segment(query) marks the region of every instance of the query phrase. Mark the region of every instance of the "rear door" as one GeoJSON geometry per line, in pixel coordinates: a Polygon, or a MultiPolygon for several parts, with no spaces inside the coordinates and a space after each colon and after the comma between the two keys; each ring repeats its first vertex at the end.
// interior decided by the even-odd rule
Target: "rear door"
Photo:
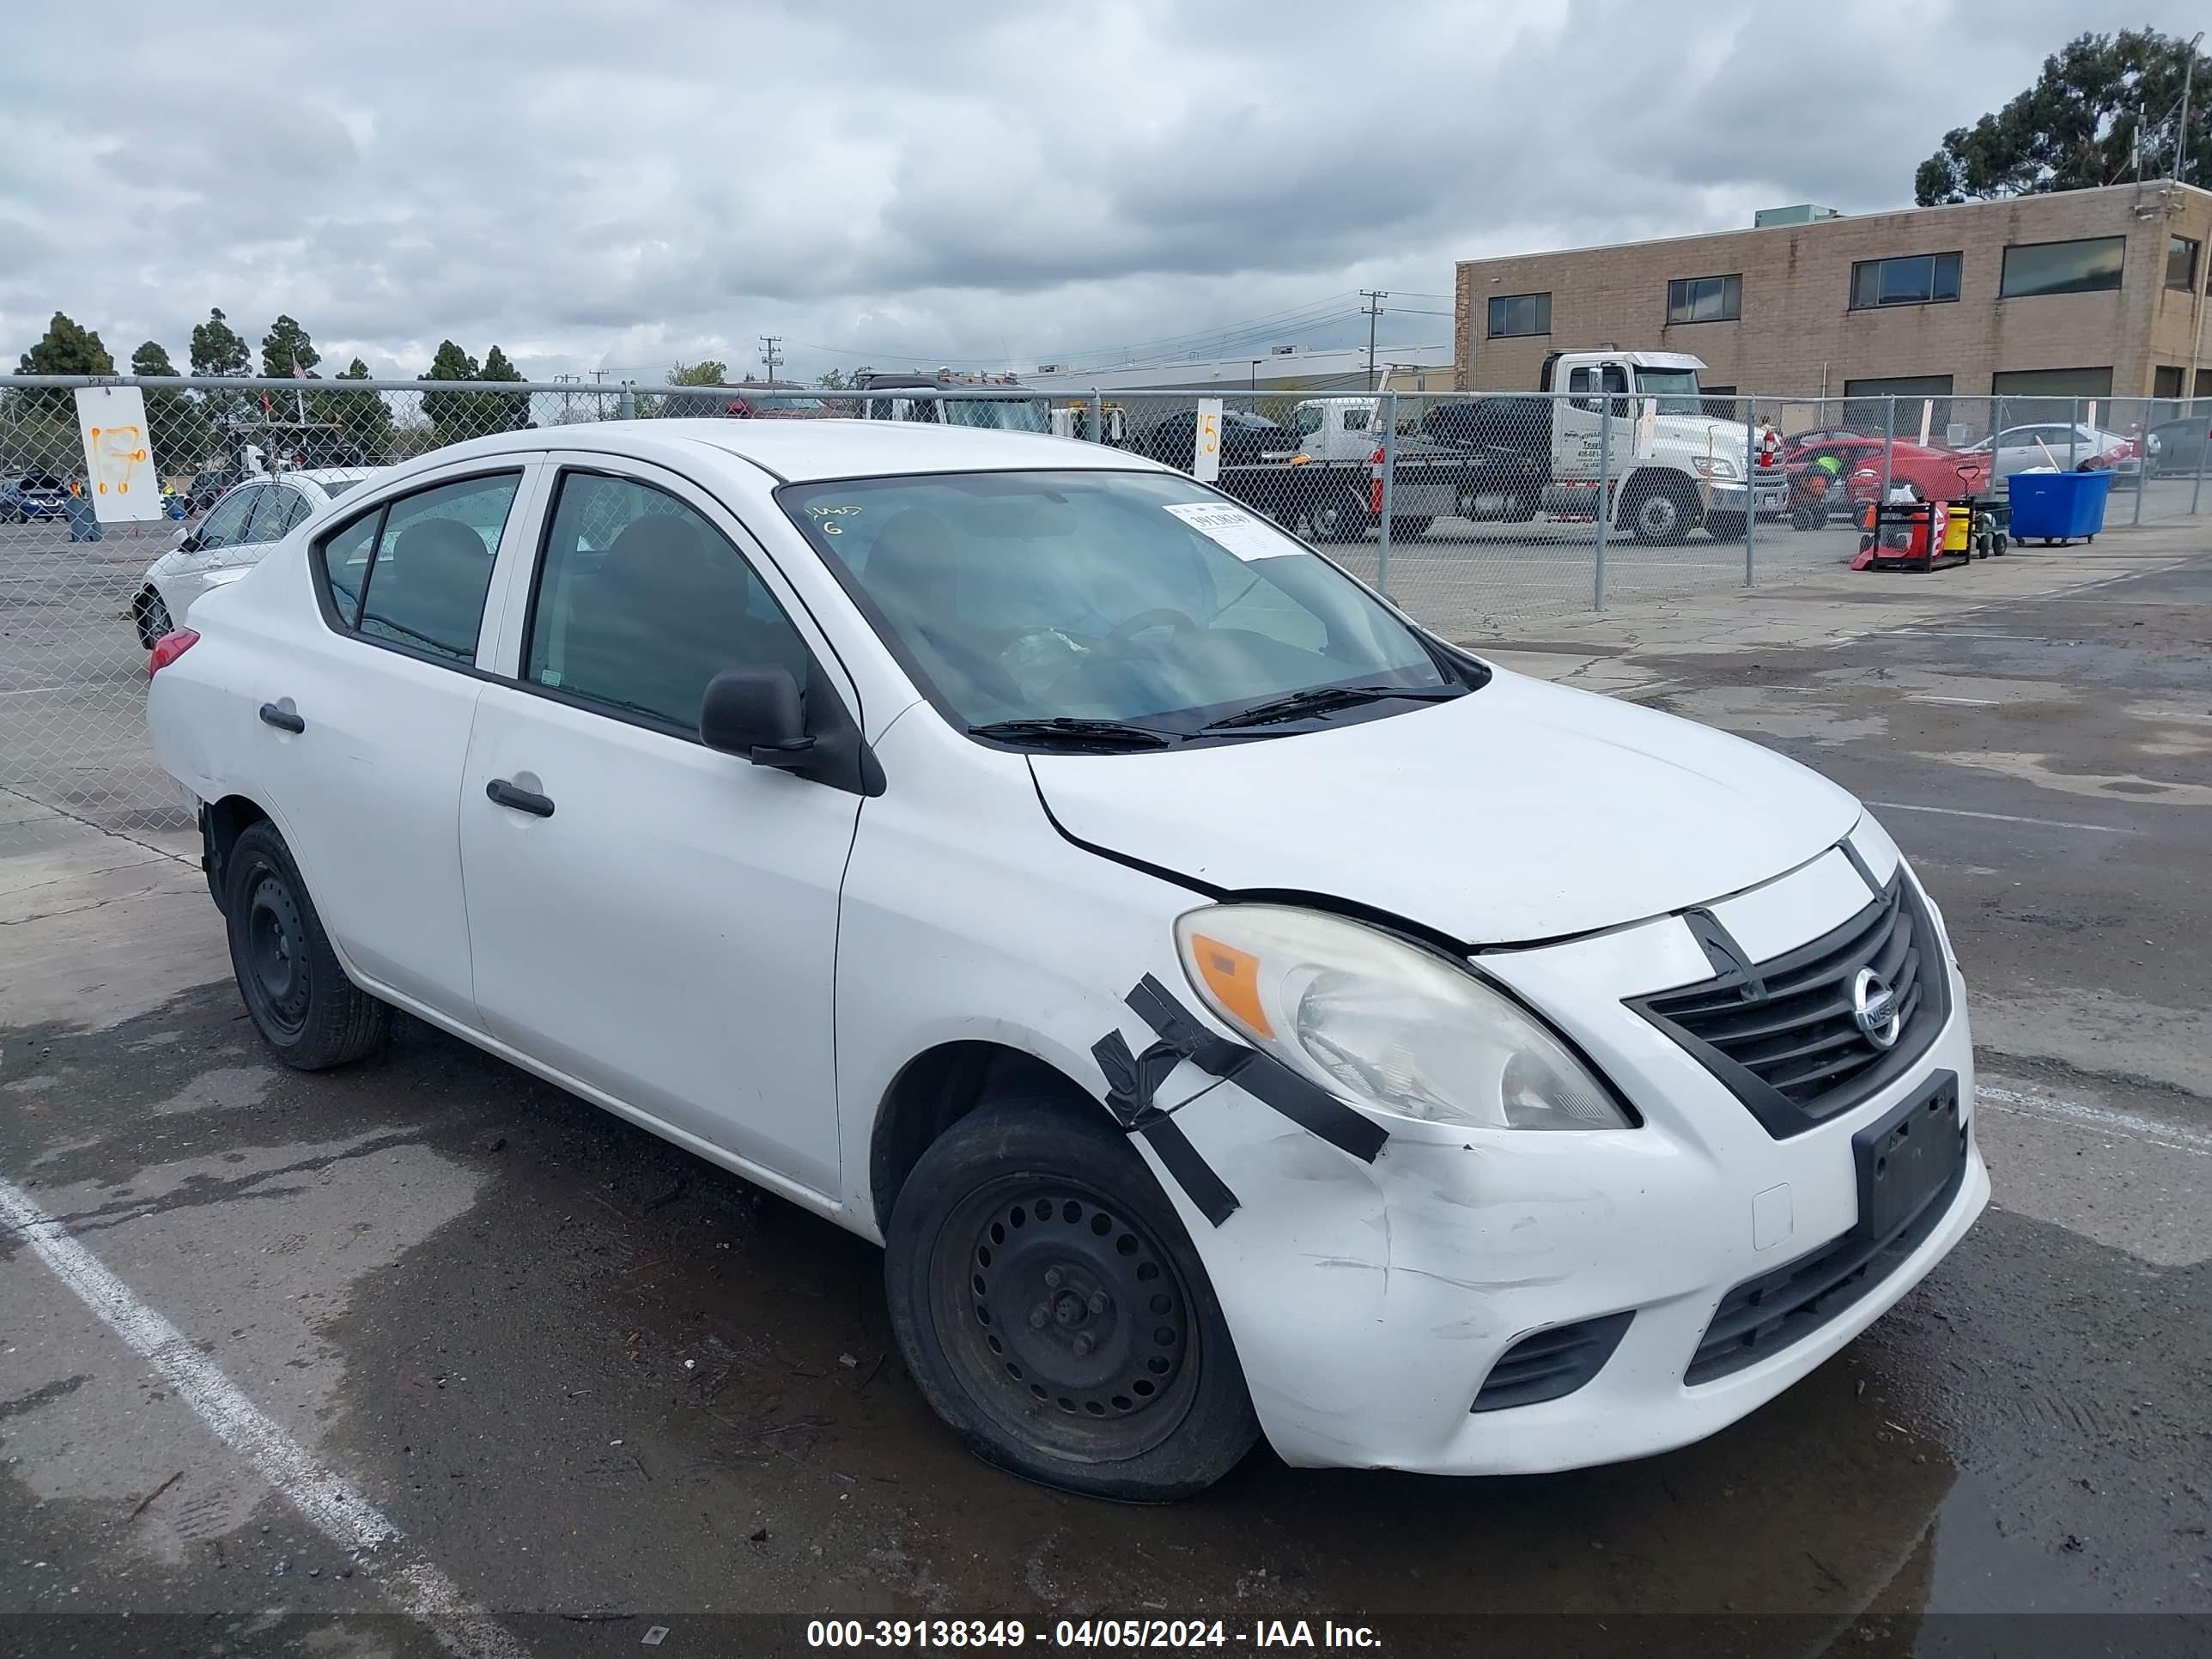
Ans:
{"type": "Polygon", "coordinates": [[[536,568],[507,599],[520,644],[478,704],[459,802],[476,1000],[491,1034],[653,1119],[824,1194],[839,1186],[832,1017],[840,883],[858,820],[860,797],[704,747],[696,728],[705,684],[724,667],[781,664],[801,680],[830,672],[856,719],[859,703],[823,642],[743,527],[713,495],[672,472],[599,454],[557,462],[536,568]]]}
{"type": "Polygon", "coordinates": [[[294,651],[265,660],[247,705],[262,705],[258,766],[326,927],[359,971],[381,986],[471,1027],[480,1024],[474,1006],[460,860],[458,799],[477,700],[485,683],[476,665],[496,631],[486,618],[496,554],[519,534],[539,471],[532,456],[509,456],[434,477],[370,504],[315,538],[307,553],[323,621],[294,651]]]}

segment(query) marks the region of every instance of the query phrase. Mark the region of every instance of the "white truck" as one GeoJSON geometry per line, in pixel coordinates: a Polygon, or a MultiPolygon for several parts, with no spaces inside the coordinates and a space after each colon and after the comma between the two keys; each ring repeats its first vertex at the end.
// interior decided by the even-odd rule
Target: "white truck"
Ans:
{"type": "Polygon", "coordinates": [[[1778,516],[1787,495],[1778,433],[1705,414],[1700,360],[1686,354],[1607,349],[1551,353],[1544,362],[1539,391],[1567,394],[1549,399],[1548,476],[1540,500],[1547,512],[1585,517],[1595,514],[1601,454],[1616,525],[1645,542],[1672,543],[1702,526],[1715,539],[1733,540],[1745,534],[1747,512],[1778,516]]]}

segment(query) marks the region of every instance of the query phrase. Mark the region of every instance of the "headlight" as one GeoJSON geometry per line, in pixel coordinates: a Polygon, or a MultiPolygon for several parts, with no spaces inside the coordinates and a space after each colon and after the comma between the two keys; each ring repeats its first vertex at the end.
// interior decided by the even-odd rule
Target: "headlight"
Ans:
{"type": "Polygon", "coordinates": [[[1231,904],[1188,912],[1176,923],[1180,953],[1193,990],[1236,1032],[1333,1094],[1404,1117],[1495,1128],[1594,1129],[1631,1127],[1609,1090],[1537,1020],[1465,967],[1371,927],[1323,914],[1269,904],[1231,904]]]}
{"type": "Polygon", "coordinates": [[[1717,457],[1698,457],[1692,459],[1692,468],[1703,477],[1729,480],[1736,479],[1738,472],[1735,464],[1727,459],[1717,457]]]}

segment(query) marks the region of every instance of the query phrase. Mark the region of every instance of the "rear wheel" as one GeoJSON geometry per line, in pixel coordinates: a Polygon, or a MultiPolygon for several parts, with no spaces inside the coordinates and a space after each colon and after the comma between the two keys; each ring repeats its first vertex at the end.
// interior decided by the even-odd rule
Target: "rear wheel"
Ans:
{"type": "Polygon", "coordinates": [[[353,986],[339,963],[283,838],[264,820],[241,832],[224,863],[224,907],[234,973],[247,1009],[259,1033],[286,1064],[305,1070],[325,1069],[358,1059],[381,1045],[388,1033],[391,1008],[353,986]]]}
{"type": "Polygon", "coordinates": [[[174,629],[174,624],[158,591],[149,586],[133,603],[133,614],[142,643],[149,650],[161,638],[174,629]]]}
{"type": "Polygon", "coordinates": [[[1237,1358],[1208,1281],[1179,1219],[1139,1154],[1101,1113],[1033,1095],[1002,1098],[970,1114],[931,1146],[901,1189],[888,1233],[885,1278],[891,1322],[905,1363],[929,1404],[984,1460],[1042,1483],[1122,1501],[1168,1502],[1194,1494],[1230,1472],[1259,1433],[1237,1358]]]}

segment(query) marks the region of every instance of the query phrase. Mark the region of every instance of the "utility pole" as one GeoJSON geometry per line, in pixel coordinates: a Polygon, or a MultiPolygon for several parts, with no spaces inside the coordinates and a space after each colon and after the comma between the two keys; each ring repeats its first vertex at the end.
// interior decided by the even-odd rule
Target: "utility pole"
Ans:
{"type": "Polygon", "coordinates": [[[777,367],[779,357],[777,350],[781,337],[771,336],[760,336],[763,344],[763,358],[766,367],[769,388],[773,390],[775,385],[777,367]]]}
{"type": "Polygon", "coordinates": [[[1362,311],[1370,319],[1370,337],[1367,348],[1366,388],[1371,393],[1375,386],[1376,321],[1382,313],[1381,301],[1389,296],[1387,291],[1375,290],[1360,290],[1360,295],[1370,302],[1362,311]]]}

